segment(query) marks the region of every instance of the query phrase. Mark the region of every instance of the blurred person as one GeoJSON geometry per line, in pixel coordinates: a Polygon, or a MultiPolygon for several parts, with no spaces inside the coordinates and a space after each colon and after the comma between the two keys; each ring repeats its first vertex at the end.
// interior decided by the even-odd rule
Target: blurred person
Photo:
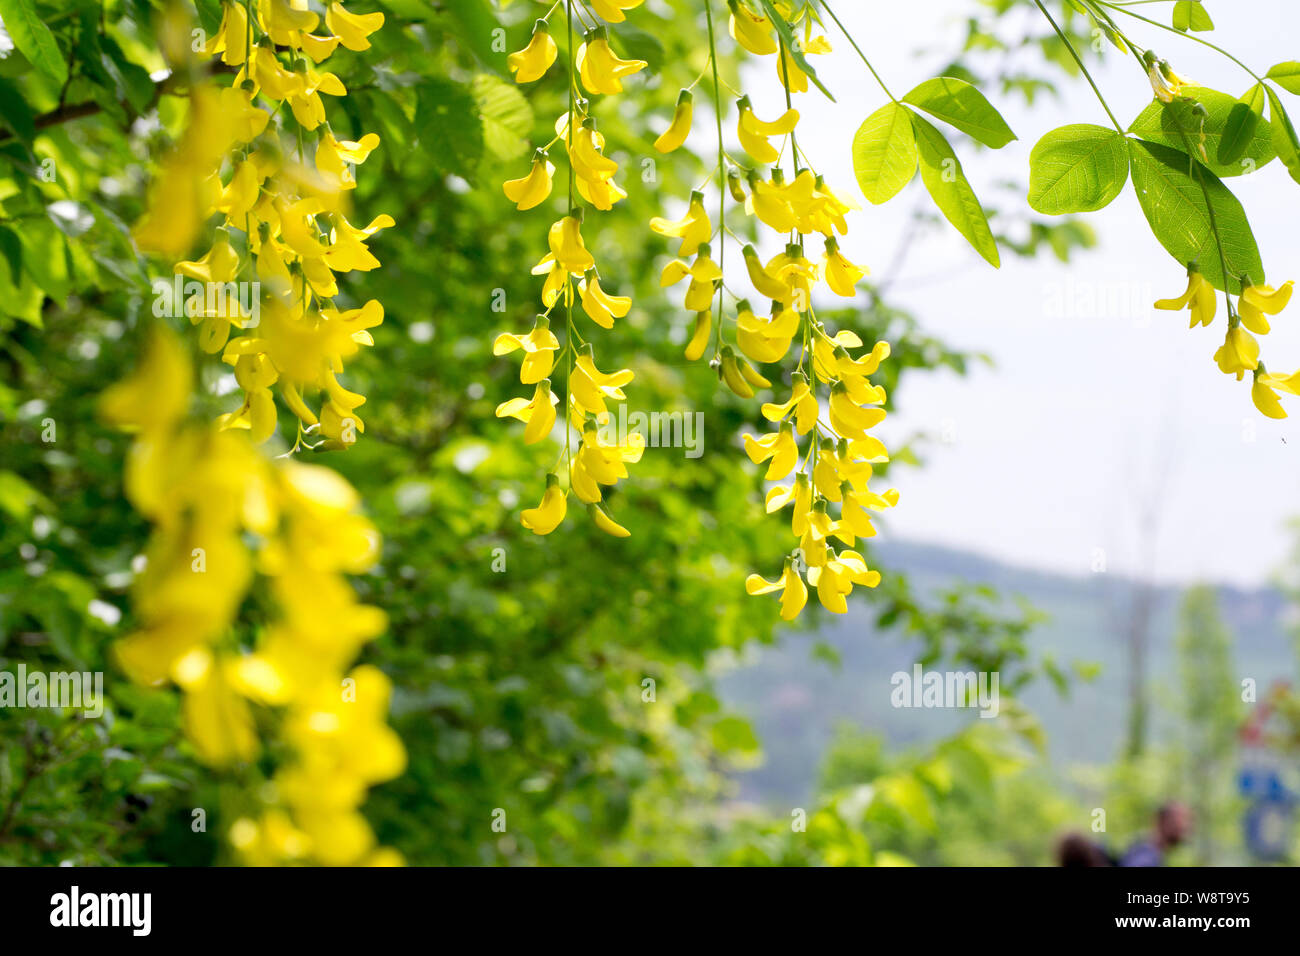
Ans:
{"type": "Polygon", "coordinates": [[[1165,865],[1165,853],[1184,842],[1191,831],[1192,817],[1190,809],[1183,803],[1172,801],[1160,806],[1156,811],[1154,831],[1149,838],[1137,841],[1121,858],[1119,865],[1125,867],[1156,867],[1165,865]]]}
{"type": "Polygon", "coordinates": [[[1056,850],[1057,864],[1062,867],[1097,867],[1112,866],[1116,863],[1103,847],[1079,833],[1067,833],[1059,840],[1056,850]]]}

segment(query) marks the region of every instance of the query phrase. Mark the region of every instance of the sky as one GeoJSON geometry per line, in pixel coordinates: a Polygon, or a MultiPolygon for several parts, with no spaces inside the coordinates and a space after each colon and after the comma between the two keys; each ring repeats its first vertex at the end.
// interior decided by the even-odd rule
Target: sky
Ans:
{"type": "MultiPolygon", "coordinates": [[[[913,247],[889,296],[952,346],[992,354],[997,366],[962,378],[943,372],[906,381],[898,412],[878,429],[888,445],[919,429],[937,436],[923,469],[895,469],[892,477],[902,496],[883,534],[978,551],[1015,564],[1068,573],[1142,573],[1164,582],[1216,581],[1247,586],[1266,584],[1289,550],[1288,519],[1300,513],[1300,398],[1290,399],[1291,419],[1274,422],[1256,413],[1247,384],[1220,372],[1211,359],[1226,329],[1222,300],[1214,327],[1188,330],[1188,315],[1151,309],[1154,299],[1181,295],[1186,273],[1152,238],[1130,183],[1109,207],[1088,217],[1100,244],[1064,265],[1049,255],[1025,262],[1004,250],[1002,268],[994,271],[951,228],[913,247]]],[[[961,18],[976,6],[968,0],[894,4],[841,1],[834,8],[896,96],[937,73],[961,41],[961,18]]],[[[800,146],[832,184],[861,198],[851,168],[851,141],[858,124],[886,101],[848,45],[831,27],[835,54],[813,60],[838,104],[813,91],[798,98],[800,146]]],[[[1065,123],[1108,123],[1086,81],[1066,82],[1062,97],[1025,109],[1020,98],[985,90],[1020,138],[1002,150],[976,154],[967,138],[954,131],[949,136],[986,205],[1009,175],[1027,183],[1029,150],[1042,134],[1065,123]]],[[[1276,160],[1258,173],[1228,182],[1247,210],[1270,282],[1300,277],[1300,241],[1294,228],[1300,188],[1276,160]]],[[[1254,0],[1249,3],[1209,3],[1218,28],[1208,36],[1262,75],[1271,64],[1300,57],[1300,3],[1254,0]]],[[[850,260],[887,271],[914,206],[926,198],[919,179],[890,203],[855,215],[841,244],[850,260]]],[[[1238,96],[1254,82],[1240,67],[1188,39],[1131,20],[1134,40],[1169,59],[1177,73],[1238,96]]],[[[1151,100],[1151,92],[1133,62],[1110,50],[1094,76],[1116,115],[1126,124],[1151,100]]],[[[1274,371],[1300,369],[1300,296],[1262,341],[1264,360],[1274,371]]],[[[768,59],[744,77],[759,116],[770,119],[783,104],[768,59]]],[[[1145,4],[1139,11],[1166,20],[1172,4],[1145,4]]],[[[1283,92],[1293,115],[1300,115],[1300,101],[1283,92]]]]}

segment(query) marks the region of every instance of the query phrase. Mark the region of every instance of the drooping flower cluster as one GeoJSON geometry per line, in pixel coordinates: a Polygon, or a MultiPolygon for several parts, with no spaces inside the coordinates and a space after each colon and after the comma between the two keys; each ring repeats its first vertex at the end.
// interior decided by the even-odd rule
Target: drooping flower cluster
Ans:
{"type": "Polygon", "coordinates": [[[219,767],[250,764],[263,751],[254,706],[282,708],[284,741],[293,753],[275,772],[260,817],[239,818],[229,830],[230,840],[249,863],[383,864],[401,861],[393,851],[379,848],[359,808],[370,785],[398,776],[406,762],[401,741],[385,723],[389,692],[388,678],[370,666],[348,670],[362,645],[382,632],[387,620],[379,609],[361,604],[345,576],[371,567],[378,552],[378,533],[357,511],[357,494],[331,469],[263,456],[242,433],[188,420],[194,369],[176,337],[159,327],[134,375],[104,393],[101,409],[106,420],[135,434],[124,481],[130,502],[153,526],[144,569],[134,584],[134,604],[140,627],[114,645],[116,660],[133,679],[153,686],[173,681],[182,691],[185,731],[203,762],[219,767]],[[268,578],[276,615],[254,648],[235,647],[228,636],[256,573],[268,578]]]}
{"type": "Polygon", "coordinates": [[[346,449],[366,427],[357,410],[366,399],[338,383],[346,360],[373,342],[369,330],[383,322],[383,306],[375,299],[355,308],[338,308],[339,274],[376,269],[380,264],[366,243],[378,230],[394,225],[385,213],[361,228],[348,220],[349,192],[356,187],[355,170],[380,143],[373,132],[355,141],[337,137],[327,120],[322,94],[340,99],[348,92],[338,76],[319,67],[339,47],[364,52],[385,18],[382,13],[354,14],[338,2],[326,5],[324,34],[316,34],[321,18],[301,0],[226,0],[220,28],[202,50],[238,70],[230,87],[218,88],[195,78],[188,126],[178,146],[162,161],[145,216],[134,231],[140,247],[179,260],[189,251],[214,213],[222,219],[209,249],[198,260],[177,262],[175,273],[221,291],[243,281],[252,287],[258,313],[250,315],[237,296],[210,296],[205,308],[189,311],[205,352],[221,353],[244,393],[242,405],[222,418],[220,427],[250,430],[254,442],[267,441],[278,425],[273,386],[299,422],[295,448],[321,436],[311,447],[346,449]]]}
{"type": "Polygon", "coordinates": [[[135,237],[141,248],[173,259],[177,277],[207,290],[184,310],[198,328],[201,351],[221,355],[245,393],[241,406],[210,425],[187,420],[193,370],[179,342],[159,329],[137,374],[104,395],[103,412],[110,421],[137,434],[126,469],[127,497],[155,526],[133,601],[142,627],[115,645],[117,661],[135,679],[148,684],[174,683],[183,690],[186,731],[200,758],[214,767],[247,766],[262,754],[286,751],[256,813],[238,819],[227,833],[247,863],[400,863],[397,853],[379,847],[359,810],[369,786],[398,775],[406,764],[402,743],[386,724],[388,678],[369,666],[350,669],[361,647],[387,626],[383,612],[360,603],[347,577],[373,565],[379,542],[349,483],[327,468],[269,460],[253,446],[269,439],[278,425],[273,385],[299,421],[295,450],[318,431],[317,448],[347,448],[365,427],[355,411],[365,398],[343,388],[336,379],[384,317],[379,301],[340,310],[338,274],[379,267],[366,239],[393,221],[385,215],[358,229],[346,217],[356,169],[379,144],[373,133],[352,141],[335,137],[321,97],[347,95],[341,79],[317,67],[340,46],[363,52],[384,14],[354,14],[338,2],[326,5],[324,34],[315,34],[321,18],[301,0],[226,0],[220,28],[203,49],[237,71],[230,86],[214,85],[184,58],[188,46],[171,43],[170,58],[190,73],[188,123],[177,145],[163,158],[135,237]],[[232,646],[232,625],[256,575],[262,575],[276,616],[251,649],[232,646]],[[260,706],[283,711],[275,746],[262,740],[255,714],[260,706]],[[204,255],[184,260],[219,216],[204,255]]]}
{"type": "MultiPolygon", "coordinates": [[[[596,365],[594,348],[577,329],[574,305],[592,322],[607,331],[628,314],[633,301],[603,289],[600,270],[582,235],[587,207],[606,213],[628,194],[615,181],[620,165],[604,153],[605,141],[593,112],[595,96],[613,96],[623,91],[623,80],[645,68],[646,61],[620,58],[611,47],[607,24],[592,24],[574,50],[574,8],[565,6],[570,58],[566,57],[569,108],[556,119],[554,139],[534,154],[528,174],[503,184],[504,193],[521,212],[542,205],[551,197],[555,170],[548,151],[561,143],[566,157],[568,186],[564,213],[548,230],[548,249],[531,272],[544,277],[541,296],[542,309],[527,332],[500,334],[494,342],[494,355],[523,352],[520,380],[532,393],[500,403],[495,414],[524,422],[524,441],[532,445],[549,439],[557,420],[558,395],[551,388],[558,355],[565,373],[564,443],[538,506],[521,512],[521,524],[538,535],[550,534],[565,519],[569,494],[585,504],[598,529],[619,537],[630,533],[605,512],[603,486],[612,486],[628,475],[627,465],[641,459],[645,437],[635,433],[610,442],[599,427],[610,413],[608,403],[627,400],[623,387],[634,379],[631,370],[604,372],[596,365]],[[564,342],[551,330],[552,316],[564,316],[564,342]],[[567,460],[568,489],[561,489],[559,467],[567,460]],[[574,432],[580,436],[576,453],[572,446],[574,432]]],[[[508,58],[509,67],[520,85],[542,79],[558,57],[558,47],[546,19],[536,21],[529,44],[508,58]]],[[[640,5],[642,0],[594,0],[588,6],[608,24],[625,21],[625,11],[640,5]]]]}
{"type": "MultiPolygon", "coordinates": [[[[896,504],[897,492],[876,493],[868,487],[874,465],[889,460],[885,446],[867,432],[884,418],[885,391],[868,380],[890,352],[885,341],[855,355],[865,345],[852,329],[831,330],[817,317],[811,295],[823,280],[835,295],[851,299],[866,271],[845,258],[836,237],[847,233],[846,214],[858,207],[835,193],[795,145],[799,111],[790,105],[790,94],[807,91],[809,80],[769,19],[739,0],[728,0],[731,36],[752,55],[776,57],[777,71],[788,96],[785,110],[770,121],[760,117],[747,95],[736,100],[735,136],[747,158],[743,170],[718,142],[719,215],[724,217],[727,194],[785,247],[765,261],[752,243],[741,250],[749,283],[768,309],[756,308],[748,298],[732,295],[733,304],[724,306],[723,247],[730,231],[710,220],[703,191],[694,192],[681,219],[655,218],[650,225],[656,234],[679,241],[660,277],[663,288],[686,284],[683,306],[696,317],[685,355],[692,362],[704,356],[712,339],[712,363],[723,383],[742,399],[774,386],[760,366],[781,366],[797,341],[801,351],[782,401],[765,401],[760,411],[778,430],[760,436],[744,435],[745,450],[755,463],[766,464],[765,480],[793,482],[771,488],[765,506],[770,513],[792,505],[792,531],[798,543],[775,582],[750,574],[745,586],[751,595],[781,591],[781,617],[792,620],[804,608],[810,583],[824,608],[844,614],[853,585],[873,587],[881,580],[855,549],[858,539],[875,535],[871,514],[896,504]],[[815,240],[821,247],[820,255],[810,259],[808,245],[815,240]],[[783,155],[789,160],[790,176],[779,166],[783,155]]],[[[786,4],[776,4],[779,14],[802,25],[801,54],[829,52],[830,46],[807,7],[796,16],[786,4]]],[[[673,149],[685,139],[681,127],[690,90],[680,96],[672,124],[657,145],[673,149]]],[[[715,69],[715,109],[722,115],[721,92],[715,69]]],[[[712,11],[706,6],[712,34],[712,11]]]]}
{"type": "MultiPolygon", "coordinates": [[[[1251,398],[1257,409],[1267,417],[1278,419],[1287,417],[1276,392],[1300,395],[1300,371],[1288,375],[1268,372],[1260,359],[1260,345],[1255,335],[1265,335],[1271,329],[1267,316],[1277,316],[1290,301],[1294,282],[1289,280],[1279,287],[1251,283],[1249,277],[1242,277],[1240,293],[1235,304],[1225,292],[1228,315],[1228,326],[1223,343],[1214,354],[1214,361],[1221,371],[1242,380],[1246,372],[1252,372],[1251,398]]],[[[1175,311],[1187,308],[1191,314],[1190,327],[1211,326],[1217,314],[1217,299],[1215,289],[1193,263],[1188,266],[1188,284],[1181,297],[1157,300],[1154,305],[1157,309],[1175,311]]]]}

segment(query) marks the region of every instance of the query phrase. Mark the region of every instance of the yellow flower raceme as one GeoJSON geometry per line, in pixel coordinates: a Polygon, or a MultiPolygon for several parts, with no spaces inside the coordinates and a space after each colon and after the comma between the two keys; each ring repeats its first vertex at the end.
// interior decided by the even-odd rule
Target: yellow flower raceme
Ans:
{"type": "Polygon", "coordinates": [[[556,43],[550,34],[546,20],[539,20],[535,23],[529,44],[520,51],[510,54],[507,59],[508,67],[513,74],[517,83],[529,83],[541,78],[555,61],[558,52],[556,43]]]}

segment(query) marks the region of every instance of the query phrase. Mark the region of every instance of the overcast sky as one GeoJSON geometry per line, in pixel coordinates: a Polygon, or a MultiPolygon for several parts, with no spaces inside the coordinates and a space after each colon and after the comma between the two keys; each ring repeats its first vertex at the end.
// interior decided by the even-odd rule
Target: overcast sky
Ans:
{"type": "MultiPolygon", "coordinates": [[[[1222,309],[1213,329],[1188,330],[1188,315],[1150,309],[1154,298],[1181,295],[1186,276],[1149,233],[1130,184],[1108,208],[1089,217],[1101,245],[1064,266],[1049,257],[1025,263],[1004,251],[1001,271],[987,267],[953,230],[915,248],[890,296],[920,316],[926,329],[958,347],[992,353],[998,368],[961,379],[944,373],[910,380],[899,414],[880,427],[887,442],[920,427],[950,440],[932,447],[927,467],[894,473],[902,498],[884,533],[976,550],[1023,565],[1086,574],[1101,548],[1110,571],[1138,570],[1150,561],[1161,580],[1211,579],[1250,585],[1265,582],[1287,552],[1286,520],[1300,510],[1300,397],[1290,400],[1291,419],[1275,423],[1257,414],[1246,383],[1220,373],[1211,359],[1226,331],[1222,309]],[[1141,511],[1154,502],[1160,529],[1148,554],[1138,527],[1141,511]]],[[[842,2],[835,8],[897,96],[935,73],[949,57],[912,54],[919,48],[952,51],[960,41],[959,17],[975,6],[966,0],[923,3],[842,2]]],[[[844,39],[832,32],[836,53],[814,61],[840,103],[831,104],[814,91],[800,98],[799,144],[833,183],[855,192],[849,149],[857,124],[885,101],[844,39]]],[[[1082,78],[1057,102],[1047,100],[1029,111],[997,90],[985,90],[1020,137],[1018,143],[977,157],[961,134],[951,136],[985,202],[997,193],[991,184],[1012,175],[1026,182],[1029,149],[1044,132],[1069,122],[1108,123],[1082,78]]],[[[1270,281],[1300,278],[1300,243],[1295,230],[1300,190],[1277,161],[1258,173],[1229,181],[1248,211],[1270,281]]],[[[1300,4],[1254,0],[1249,4],[1207,4],[1220,27],[1210,36],[1261,74],[1274,62],[1300,58],[1300,4]]],[[[1239,67],[1189,40],[1134,21],[1133,38],[1168,58],[1180,74],[1239,96],[1254,82],[1239,67]]],[[[858,214],[842,244],[849,257],[883,272],[923,187],[918,180],[890,204],[858,214]]],[[[1126,125],[1152,96],[1133,64],[1114,51],[1096,76],[1111,106],[1126,125]]],[[[1300,369],[1300,301],[1299,297],[1262,342],[1264,360],[1274,371],[1300,369]]],[[[765,119],[779,97],[766,60],[746,81],[765,119]]],[[[1151,4],[1137,8],[1147,16],[1168,18],[1171,5],[1151,4]]],[[[1293,114],[1300,114],[1300,101],[1283,93],[1293,114]]]]}

